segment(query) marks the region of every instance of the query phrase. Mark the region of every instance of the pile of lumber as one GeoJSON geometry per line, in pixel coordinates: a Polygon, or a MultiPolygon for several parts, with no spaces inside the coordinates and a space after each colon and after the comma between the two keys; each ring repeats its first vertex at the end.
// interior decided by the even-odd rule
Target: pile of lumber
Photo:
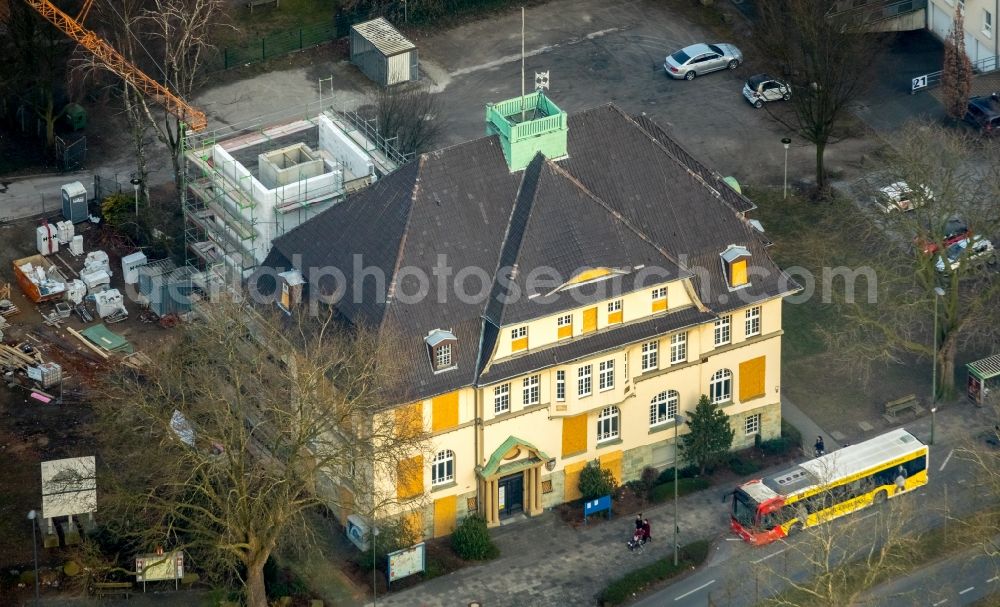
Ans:
{"type": "Polygon", "coordinates": [[[30,366],[35,366],[43,362],[39,353],[35,351],[31,354],[26,354],[16,347],[0,344],[0,365],[23,370],[30,366]]]}

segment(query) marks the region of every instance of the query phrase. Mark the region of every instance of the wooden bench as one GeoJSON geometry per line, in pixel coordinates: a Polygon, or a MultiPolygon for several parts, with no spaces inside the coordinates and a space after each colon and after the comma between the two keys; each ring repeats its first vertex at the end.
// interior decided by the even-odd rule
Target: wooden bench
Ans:
{"type": "Polygon", "coordinates": [[[115,595],[122,595],[128,599],[132,591],[133,585],[131,582],[98,582],[91,585],[91,593],[99,597],[115,595]]]}
{"type": "Polygon", "coordinates": [[[918,414],[923,410],[915,394],[910,394],[898,399],[888,401],[884,403],[884,411],[885,415],[890,422],[895,421],[895,417],[901,412],[907,409],[911,409],[918,414]]]}

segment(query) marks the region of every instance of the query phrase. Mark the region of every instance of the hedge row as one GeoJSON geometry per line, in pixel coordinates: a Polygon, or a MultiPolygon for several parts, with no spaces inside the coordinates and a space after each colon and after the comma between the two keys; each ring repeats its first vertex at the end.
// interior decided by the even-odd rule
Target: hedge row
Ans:
{"type": "MultiPolygon", "coordinates": [[[[683,496],[708,488],[711,484],[709,480],[705,478],[700,477],[698,478],[680,478],[678,481],[678,496],[683,496]]],[[[674,492],[674,485],[672,481],[660,484],[653,488],[651,498],[653,502],[661,502],[673,498],[674,492]]]]}
{"type": "Polygon", "coordinates": [[[601,594],[601,603],[606,606],[612,606],[619,605],[632,598],[633,594],[640,592],[653,584],[673,577],[686,569],[699,566],[707,557],[710,542],[704,540],[700,540],[681,547],[679,564],[674,566],[672,556],[655,562],[635,570],[608,585],[601,594]]]}

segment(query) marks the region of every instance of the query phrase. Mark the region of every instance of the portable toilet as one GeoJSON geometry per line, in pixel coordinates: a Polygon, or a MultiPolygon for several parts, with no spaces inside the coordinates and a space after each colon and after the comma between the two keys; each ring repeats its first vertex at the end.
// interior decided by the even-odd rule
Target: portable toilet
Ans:
{"type": "Polygon", "coordinates": [[[47,255],[58,252],[59,248],[58,234],[55,226],[47,223],[36,228],[36,247],[39,254],[43,255],[47,255]]]}
{"type": "Polygon", "coordinates": [[[88,219],[89,215],[86,190],[82,183],[78,181],[61,186],[61,190],[63,217],[73,223],[79,223],[88,219]]]}
{"type": "Polygon", "coordinates": [[[132,285],[139,283],[138,272],[138,268],[147,264],[147,258],[143,252],[140,251],[126,256],[122,258],[122,270],[125,283],[132,285]]]}

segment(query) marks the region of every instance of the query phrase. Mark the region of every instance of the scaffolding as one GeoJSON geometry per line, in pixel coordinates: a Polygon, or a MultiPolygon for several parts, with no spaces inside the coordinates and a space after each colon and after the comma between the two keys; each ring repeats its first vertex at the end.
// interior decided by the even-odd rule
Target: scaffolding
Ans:
{"type": "Polygon", "coordinates": [[[313,103],[287,114],[265,116],[253,122],[200,133],[185,132],[183,140],[182,207],[185,219],[185,247],[187,263],[205,270],[208,288],[238,287],[267,256],[273,240],[339,202],[346,194],[368,186],[410,159],[394,149],[372,126],[353,113],[344,113],[313,103]]]}

